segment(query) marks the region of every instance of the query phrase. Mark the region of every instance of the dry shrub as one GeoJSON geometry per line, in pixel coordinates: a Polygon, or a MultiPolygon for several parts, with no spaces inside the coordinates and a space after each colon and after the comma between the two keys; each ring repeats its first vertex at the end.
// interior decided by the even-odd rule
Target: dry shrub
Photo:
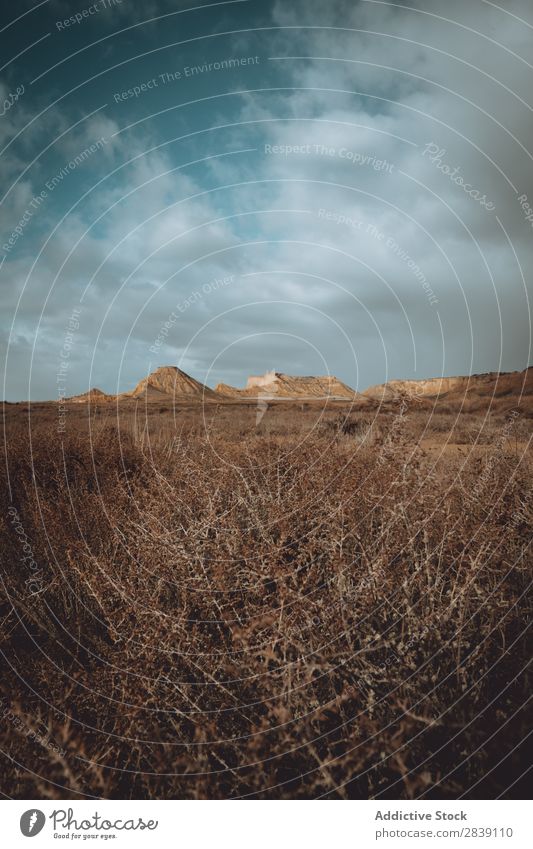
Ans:
{"type": "Polygon", "coordinates": [[[528,615],[529,464],[503,451],[439,464],[399,436],[397,443],[386,442],[392,420],[378,424],[364,416],[284,436],[285,417],[269,430],[253,426],[253,408],[226,429],[227,411],[205,431],[200,417],[187,411],[144,427],[97,427],[90,440],[83,427],[58,440],[53,426],[35,427],[31,440],[18,429],[9,434],[2,484],[3,590],[0,621],[5,655],[1,687],[4,792],[17,797],[224,798],[239,796],[361,798],[384,795],[393,798],[519,795],[527,693],[525,629],[528,615]],[[28,566],[21,559],[21,541],[7,510],[14,507],[40,573],[39,592],[28,592],[28,566]],[[41,738],[32,737],[27,728],[41,728],[41,738]],[[374,427],[371,443],[359,437],[374,427]]]}

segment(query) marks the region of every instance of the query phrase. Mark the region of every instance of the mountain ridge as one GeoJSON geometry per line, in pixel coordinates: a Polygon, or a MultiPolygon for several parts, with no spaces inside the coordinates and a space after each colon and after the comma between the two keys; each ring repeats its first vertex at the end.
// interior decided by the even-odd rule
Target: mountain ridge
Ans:
{"type": "Polygon", "coordinates": [[[175,366],[161,366],[138,382],[133,390],[115,395],[109,394],[96,387],[91,388],[88,392],[65,399],[66,403],[79,403],[106,404],[112,401],[171,401],[175,400],[188,401],[200,400],[217,401],[244,399],[283,400],[337,400],[355,402],[362,404],[394,402],[404,399],[425,403],[447,400],[457,403],[464,399],[476,399],[481,405],[494,398],[504,403],[506,397],[530,397],[533,406],[533,367],[528,367],[522,371],[504,372],[487,372],[474,375],[401,380],[395,379],[369,387],[362,392],[357,392],[333,375],[313,376],[290,375],[274,370],[248,377],[245,387],[239,388],[220,382],[213,390],[175,366]]]}
{"type": "Polygon", "coordinates": [[[358,393],[333,375],[319,376],[300,376],[288,375],[282,372],[270,371],[260,376],[250,376],[245,387],[241,389],[224,384],[218,384],[215,391],[233,397],[264,398],[268,397],[277,398],[330,398],[336,400],[353,400],[358,397],[358,393]]]}
{"type": "Polygon", "coordinates": [[[474,393],[483,396],[491,396],[500,397],[511,393],[528,395],[533,393],[533,367],[529,366],[522,371],[504,372],[491,372],[475,374],[468,376],[460,376],[405,380],[393,380],[372,386],[363,391],[363,395],[378,401],[389,401],[407,397],[413,399],[434,399],[474,393]]]}
{"type": "Polygon", "coordinates": [[[191,377],[176,366],[162,366],[141,380],[131,392],[122,394],[122,398],[133,398],[168,397],[172,398],[179,397],[189,398],[194,397],[215,397],[215,391],[191,377]]]}

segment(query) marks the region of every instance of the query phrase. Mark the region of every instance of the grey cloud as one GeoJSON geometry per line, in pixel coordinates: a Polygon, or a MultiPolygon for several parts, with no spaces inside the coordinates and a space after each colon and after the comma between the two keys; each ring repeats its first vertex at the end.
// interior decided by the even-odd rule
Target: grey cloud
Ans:
{"type": "MultiPolygon", "coordinates": [[[[11,355],[22,363],[17,393],[23,393],[31,332],[57,269],[90,220],[110,209],[78,246],[58,279],[38,336],[38,396],[51,384],[58,337],[71,305],[102,262],[85,301],[72,390],[83,389],[98,332],[103,329],[95,354],[94,376],[111,391],[117,383],[119,358],[125,353],[120,388],[128,388],[147,367],[175,361],[202,379],[215,359],[213,378],[241,384],[246,372],[272,367],[304,372],[318,368],[316,358],[289,334],[299,335],[323,350],[329,369],[350,384],[358,379],[342,334],[332,332],[329,317],[337,321],[354,345],[359,365],[359,387],[393,377],[436,374],[526,367],[529,357],[529,309],[513,247],[524,270],[532,261],[531,229],[516,196],[525,192],[533,206],[533,170],[526,150],[531,136],[531,112],[518,98],[529,99],[530,71],[509,50],[532,62],[533,50],[519,21],[484,3],[415,3],[415,10],[385,4],[311,1],[276,5],[274,25],[344,26],[397,36],[386,38],[362,32],[342,33],[337,29],[285,29],[269,35],[267,54],[356,59],[355,63],[314,58],[265,63],[265,86],[287,90],[238,96],[215,104],[204,124],[228,121],[227,108],[232,120],[257,121],[191,143],[190,154],[257,146],[257,154],[214,159],[197,170],[172,171],[177,162],[170,148],[141,156],[109,180],[63,226],[43,256],[22,304],[19,336],[11,355]],[[156,358],[148,348],[174,307],[211,280],[234,273],[235,283],[191,302],[156,358]],[[496,204],[490,212],[443,171],[457,167],[465,181],[496,204]],[[264,145],[309,145],[310,152],[288,156],[264,153],[264,145]],[[231,183],[247,183],[178,204],[184,197],[231,183]],[[438,163],[423,152],[430,142],[443,152],[438,163]],[[421,273],[439,301],[431,305],[420,279],[421,273]],[[262,306],[233,310],[254,299],[262,306]],[[104,313],[127,278],[104,323],[104,313]],[[317,153],[314,145],[324,145],[335,153],[317,153]],[[439,19],[437,15],[457,20],[462,27],[439,19]],[[228,215],[227,221],[197,226],[228,215]],[[513,241],[511,247],[497,217],[513,241]]],[[[94,163],[100,177],[154,144],[154,127],[124,134],[94,163]]],[[[117,125],[103,114],[66,139],[59,149],[66,156],[97,133],[112,135],[117,125]]],[[[9,259],[8,313],[12,309],[28,270],[29,258],[9,259]]],[[[3,214],[13,221],[36,186],[28,180],[17,189],[3,214]]],[[[505,9],[532,21],[526,2],[511,2],[505,9]]]]}

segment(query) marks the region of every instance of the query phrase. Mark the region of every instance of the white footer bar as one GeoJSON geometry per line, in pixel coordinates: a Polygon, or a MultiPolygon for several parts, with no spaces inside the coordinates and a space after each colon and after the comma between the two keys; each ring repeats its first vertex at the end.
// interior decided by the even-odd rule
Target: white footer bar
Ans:
{"type": "Polygon", "coordinates": [[[35,800],[19,801],[2,802],[1,841],[4,846],[35,846],[88,845],[164,847],[171,846],[217,849],[300,849],[347,848],[362,849],[372,846],[417,849],[445,847],[483,847],[496,846],[521,849],[532,845],[527,801],[498,801],[444,802],[339,801],[335,803],[323,801],[126,801],[116,800],[55,802],[35,800]],[[28,839],[35,837],[35,843],[29,844],[28,839]]]}

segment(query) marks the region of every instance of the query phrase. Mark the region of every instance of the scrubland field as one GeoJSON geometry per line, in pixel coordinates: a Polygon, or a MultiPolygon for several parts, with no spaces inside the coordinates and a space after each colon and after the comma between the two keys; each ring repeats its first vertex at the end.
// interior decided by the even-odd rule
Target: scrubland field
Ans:
{"type": "Polygon", "coordinates": [[[368,411],[333,403],[228,404],[71,406],[64,433],[58,433],[55,405],[5,405],[2,473],[1,704],[2,791],[11,797],[66,799],[90,797],[139,798],[524,798],[525,792],[528,679],[527,625],[530,620],[531,459],[528,449],[532,423],[525,410],[495,412],[393,403],[368,411]]]}

